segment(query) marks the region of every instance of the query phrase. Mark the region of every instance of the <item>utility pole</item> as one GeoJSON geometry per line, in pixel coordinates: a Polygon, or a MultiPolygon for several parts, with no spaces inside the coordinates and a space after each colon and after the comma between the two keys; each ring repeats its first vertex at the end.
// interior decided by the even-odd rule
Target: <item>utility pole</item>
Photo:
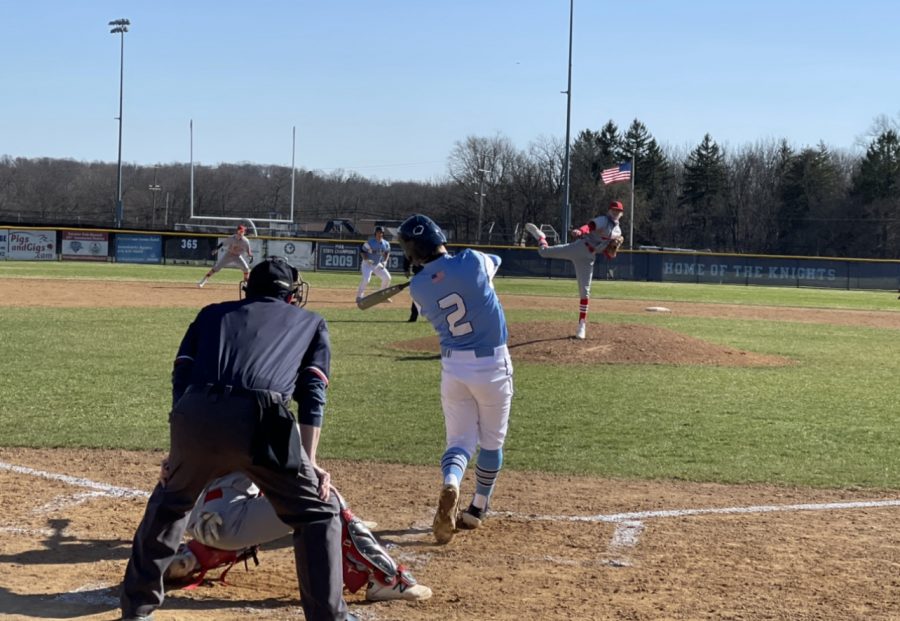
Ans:
{"type": "Polygon", "coordinates": [[[170,192],[167,191],[166,194],[165,204],[164,217],[164,225],[167,229],[168,212],[169,208],[170,196],[170,192]]]}
{"type": "Polygon", "coordinates": [[[129,20],[125,18],[111,21],[107,24],[114,27],[109,32],[115,34],[120,34],[120,74],[119,115],[117,118],[119,122],[118,141],[117,189],[117,197],[115,219],[117,228],[122,228],[124,217],[124,207],[122,199],[122,133],[123,111],[123,88],[124,66],[124,34],[128,32],[129,20]]]}
{"type": "Polygon", "coordinates": [[[152,207],[152,228],[156,228],[156,213],[157,197],[161,189],[157,182],[157,174],[159,165],[154,166],[154,177],[153,184],[149,185],[149,190],[152,194],[153,198],[152,207]]]}
{"type": "Polygon", "coordinates": [[[477,194],[479,199],[479,209],[477,222],[476,243],[480,243],[481,239],[483,224],[484,199],[485,195],[484,188],[485,178],[485,174],[489,174],[493,171],[482,168],[477,169],[480,174],[479,191],[477,194]]]}

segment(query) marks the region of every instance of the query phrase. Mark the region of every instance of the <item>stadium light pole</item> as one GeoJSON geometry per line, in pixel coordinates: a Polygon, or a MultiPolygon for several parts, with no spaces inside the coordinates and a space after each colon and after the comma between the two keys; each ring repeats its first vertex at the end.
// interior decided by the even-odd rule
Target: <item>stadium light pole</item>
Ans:
{"type": "Polygon", "coordinates": [[[130,23],[128,19],[123,18],[108,22],[108,26],[112,26],[110,33],[115,34],[120,34],[120,73],[119,114],[118,119],[119,123],[118,142],[117,185],[116,220],[116,227],[121,228],[123,222],[124,210],[122,199],[122,132],[123,98],[124,56],[124,35],[128,30],[130,23]]]}
{"type": "Polygon", "coordinates": [[[567,90],[563,92],[567,95],[566,137],[564,165],[564,199],[562,223],[562,242],[567,244],[569,231],[571,227],[570,186],[570,138],[571,116],[572,70],[572,43],[574,0],[570,0],[568,59],[568,77],[567,90]]]}

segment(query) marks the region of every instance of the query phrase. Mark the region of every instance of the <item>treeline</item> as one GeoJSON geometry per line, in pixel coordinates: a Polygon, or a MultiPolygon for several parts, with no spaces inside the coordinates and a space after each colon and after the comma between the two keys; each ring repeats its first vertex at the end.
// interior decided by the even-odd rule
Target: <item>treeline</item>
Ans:
{"type": "MultiPolygon", "coordinates": [[[[661,146],[638,119],[622,132],[611,120],[599,130],[584,130],[574,139],[570,152],[569,201],[574,226],[602,213],[611,199],[623,200],[629,217],[630,183],[605,185],[597,180],[602,169],[635,160],[634,247],[643,245],[744,253],[883,258],[900,258],[900,135],[895,124],[883,119],[877,121],[863,155],[853,155],[821,145],[797,149],[784,140],[770,140],[733,148],[722,147],[708,134],[694,147],[680,150],[661,146]]],[[[297,170],[294,180],[294,221],[297,225],[339,219],[399,220],[414,212],[425,212],[454,233],[456,242],[518,243],[525,221],[551,225],[560,233],[565,195],[565,145],[560,139],[537,139],[522,151],[501,135],[490,137],[470,137],[456,144],[448,157],[447,177],[433,183],[376,181],[354,174],[297,170]]],[[[67,160],[14,158],[0,157],[0,224],[114,226],[116,164],[67,160]]],[[[291,210],[291,168],[243,163],[194,167],[194,213],[227,217],[288,218],[291,210]]],[[[188,221],[190,213],[190,165],[183,164],[145,166],[123,165],[124,228],[163,229],[188,221]]]]}

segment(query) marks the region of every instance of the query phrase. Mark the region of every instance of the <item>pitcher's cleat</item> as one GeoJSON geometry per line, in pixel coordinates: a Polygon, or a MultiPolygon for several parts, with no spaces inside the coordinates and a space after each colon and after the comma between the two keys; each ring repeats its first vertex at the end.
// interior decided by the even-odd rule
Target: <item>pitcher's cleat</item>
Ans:
{"type": "Polygon", "coordinates": [[[525,224],[525,228],[527,232],[531,234],[536,240],[540,248],[545,248],[549,246],[546,240],[546,235],[534,224],[529,222],[525,224]]]}
{"type": "Polygon", "coordinates": [[[583,340],[586,338],[586,322],[582,319],[579,323],[575,336],[576,339],[583,340]]]}

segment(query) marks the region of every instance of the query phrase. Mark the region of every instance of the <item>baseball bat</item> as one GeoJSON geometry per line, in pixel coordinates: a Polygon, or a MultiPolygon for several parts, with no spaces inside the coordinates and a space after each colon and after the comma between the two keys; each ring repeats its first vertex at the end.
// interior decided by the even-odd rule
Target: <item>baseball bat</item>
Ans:
{"type": "Polygon", "coordinates": [[[360,310],[364,310],[383,302],[396,295],[409,286],[410,281],[382,289],[361,298],[357,301],[357,305],[360,310]]]}

